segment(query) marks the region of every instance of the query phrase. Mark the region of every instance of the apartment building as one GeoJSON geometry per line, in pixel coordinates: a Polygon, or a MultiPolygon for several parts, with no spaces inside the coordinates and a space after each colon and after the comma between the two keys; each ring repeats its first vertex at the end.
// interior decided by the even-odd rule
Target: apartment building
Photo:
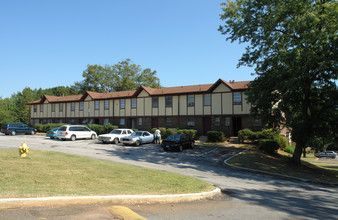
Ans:
{"type": "Polygon", "coordinates": [[[42,99],[28,103],[31,108],[31,123],[59,123],[82,124],[101,124],[110,123],[118,126],[122,128],[130,128],[142,130],[149,130],[156,127],[196,129],[200,135],[205,134],[211,130],[223,131],[226,136],[236,136],[238,131],[244,128],[249,128],[255,130],[260,127],[259,121],[253,120],[250,116],[250,104],[246,102],[246,97],[245,92],[248,88],[249,81],[234,82],[234,81],[227,82],[219,78],[215,83],[211,84],[184,86],[161,88],[152,88],[141,86],[136,90],[102,93],[92,92],[88,91],[82,95],[60,96],[51,96],[45,95],[42,99]]]}

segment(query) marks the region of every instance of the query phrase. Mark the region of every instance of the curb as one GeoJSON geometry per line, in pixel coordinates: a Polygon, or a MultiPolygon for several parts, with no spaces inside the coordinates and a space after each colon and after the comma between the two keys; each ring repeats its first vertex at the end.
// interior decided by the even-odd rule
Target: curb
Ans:
{"type": "Polygon", "coordinates": [[[323,182],[306,179],[280,174],[264,171],[248,168],[238,166],[230,164],[227,161],[238,155],[239,155],[249,150],[245,150],[223,161],[224,165],[235,169],[248,171],[256,173],[269,175],[272,176],[289,180],[293,180],[303,182],[315,184],[320,185],[329,186],[338,187],[338,184],[332,183],[323,182]]]}
{"type": "Polygon", "coordinates": [[[211,198],[221,194],[221,189],[217,187],[213,190],[208,192],[185,194],[156,195],[127,195],[105,196],[96,196],[62,197],[52,197],[30,198],[18,198],[0,199],[0,210],[4,209],[25,208],[31,207],[50,206],[78,205],[91,204],[119,203],[120,204],[138,204],[169,203],[174,203],[194,201],[211,198]]]}

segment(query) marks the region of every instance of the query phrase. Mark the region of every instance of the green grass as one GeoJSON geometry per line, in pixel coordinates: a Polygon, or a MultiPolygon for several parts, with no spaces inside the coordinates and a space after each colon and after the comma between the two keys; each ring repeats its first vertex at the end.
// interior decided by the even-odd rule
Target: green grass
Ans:
{"type": "Polygon", "coordinates": [[[79,196],[102,195],[131,195],[135,194],[139,195],[164,194],[191,193],[202,192],[212,190],[216,187],[208,183],[192,178],[160,171],[119,164],[66,154],[46,151],[30,150],[27,157],[20,159],[18,150],[8,149],[2,149],[0,152],[0,161],[1,165],[0,174],[0,198],[31,197],[62,196],[79,196]]]}
{"type": "Polygon", "coordinates": [[[338,170],[332,166],[327,165],[323,165],[311,164],[305,161],[302,161],[302,166],[296,166],[289,163],[289,154],[281,152],[276,156],[271,156],[255,150],[250,150],[235,157],[228,161],[230,164],[242,167],[280,174],[317,181],[338,184],[338,170]]]}

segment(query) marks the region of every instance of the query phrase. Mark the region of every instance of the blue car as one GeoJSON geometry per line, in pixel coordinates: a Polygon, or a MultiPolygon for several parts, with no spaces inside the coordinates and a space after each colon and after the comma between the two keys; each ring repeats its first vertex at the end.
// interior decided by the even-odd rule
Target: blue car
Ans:
{"type": "Polygon", "coordinates": [[[58,134],[59,127],[52,129],[46,132],[46,136],[51,138],[52,139],[57,138],[58,134]]]}

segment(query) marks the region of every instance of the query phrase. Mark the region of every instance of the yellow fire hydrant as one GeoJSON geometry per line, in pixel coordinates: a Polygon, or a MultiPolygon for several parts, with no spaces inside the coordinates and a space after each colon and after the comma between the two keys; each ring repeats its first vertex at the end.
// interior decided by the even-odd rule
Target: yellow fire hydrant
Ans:
{"type": "Polygon", "coordinates": [[[18,147],[20,156],[20,158],[22,158],[26,157],[28,152],[29,148],[25,142],[23,142],[21,146],[18,147]]]}

